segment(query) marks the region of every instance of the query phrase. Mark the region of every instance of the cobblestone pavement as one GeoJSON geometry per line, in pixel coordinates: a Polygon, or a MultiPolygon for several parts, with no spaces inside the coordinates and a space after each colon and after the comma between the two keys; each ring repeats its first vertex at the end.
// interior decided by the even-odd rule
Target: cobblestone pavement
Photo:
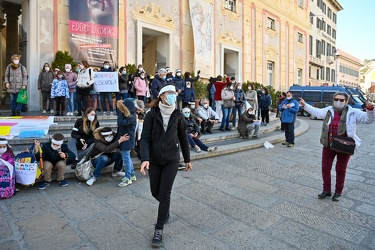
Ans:
{"type": "MultiPolygon", "coordinates": [[[[350,249],[375,249],[375,154],[373,145],[375,124],[358,126],[358,134],[362,139],[362,146],[349,163],[343,198],[340,202],[334,202],[330,199],[318,200],[317,195],[322,189],[320,169],[321,151],[319,140],[322,121],[309,121],[310,127],[306,133],[296,138],[296,148],[288,148],[279,144],[273,149],[260,148],[240,153],[201,160],[193,162],[193,172],[179,172],[172,192],[171,219],[164,229],[164,249],[350,249]]],[[[138,180],[130,186],[123,188],[116,187],[120,180],[106,175],[90,187],[76,180],[69,180],[69,186],[63,189],[54,183],[41,192],[34,187],[21,191],[9,200],[0,200],[0,249],[149,249],[157,212],[157,204],[151,196],[148,178],[137,173],[138,180]]]]}

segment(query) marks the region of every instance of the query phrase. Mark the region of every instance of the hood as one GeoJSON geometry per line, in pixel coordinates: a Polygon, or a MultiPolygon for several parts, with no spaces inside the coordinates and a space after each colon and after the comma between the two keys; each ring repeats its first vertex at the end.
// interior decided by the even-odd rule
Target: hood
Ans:
{"type": "Polygon", "coordinates": [[[126,100],[121,100],[117,101],[117,106],[120,111],[126,116],[124,117],[129,117],[131,114],[136,112],[136,110],[134,102],[130,99],[124,99],[126,100]]]}
{"type": "MultiPolygon", "coordinates": [[[[98,128],[94,130],[93,134],[95,139],[98,140],[105,142],[107,142],[104,139],[104,138],[101,134],[102,129],[104,129],[104,127],[98,127],[98,128]]],[[[115,132],[113,132],[113,135],[116,136],[115,132]]]]}

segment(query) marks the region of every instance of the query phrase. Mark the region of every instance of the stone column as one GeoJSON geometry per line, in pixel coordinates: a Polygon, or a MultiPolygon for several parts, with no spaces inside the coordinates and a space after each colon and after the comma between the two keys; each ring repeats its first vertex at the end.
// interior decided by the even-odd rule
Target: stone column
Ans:
{"type": "Polygon", "coordinates": [[[4,58],[2,54],[2,51],[3,45],[1,41],[2,41],[1,36],[2,38],[2,29],[7,26],[4,25],[6,21],[6,19],[0,18],[0,81],[3,82],[3,78],[4,74],[2,73],[6,70],[5,69],[3,66],[3,58],[4,58]]]}
{"type": "Polygon", "coordinates": [[[10,61],[12,55],[14,54],[18,54],[19,52],[19,37],[18,28],[19,26],[18,21],[18,17],[21,13],[21,8],[23,7],[19,4],[17,4],[5,1],[6,2],[2,2],[3,12],[6,16],[6,25],[7,29],[6,42],[6,61],[10,61]]]}

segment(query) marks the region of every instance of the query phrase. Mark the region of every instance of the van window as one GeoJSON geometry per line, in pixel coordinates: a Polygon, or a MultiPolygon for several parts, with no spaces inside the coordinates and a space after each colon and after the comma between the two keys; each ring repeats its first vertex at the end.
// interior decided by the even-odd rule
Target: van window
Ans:
{"type": "Polygon", "coordinates": [[[303,99],[307,102],[320,102],[321,98],[321,94],[323,94],[319,91],[320,92],[312,91],[304,91],[303,94],[303,99]]]}
{"type": "Polygon", "coordinates": [[[333,97],[336,92],[325,92],[323,93],[322,102],[331,102],[333,101],[333,97]]]}
{"type": "Polygon", "coordinates": [[[356,95],[352,95],[350,99],[354,99],[352,100],[357,103],[362,103],[358,96],[356,95]]]}
{"type": "Polygon", "coordinates": [[[297,100],[298,101],[301,96],[302,98],[302,91],[289,91],[292,93],[293,97],[293,99],[297,100]]]}

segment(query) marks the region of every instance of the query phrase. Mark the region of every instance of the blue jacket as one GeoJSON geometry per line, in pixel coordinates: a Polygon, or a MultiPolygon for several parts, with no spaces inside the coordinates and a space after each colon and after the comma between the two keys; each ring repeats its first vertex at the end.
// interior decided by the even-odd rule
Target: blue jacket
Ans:
{"type": "Polygon", "coordinates": [[[295,99],[291,98],[290,100],[286,99],[283,101],[281,103],[278,108],[281,112],[282,110],[281,121],[283,123],[294,123],[296,119],[297,114],[299,110],[299,104],[295,99]],[[284,109],[283,106],[284,105],[288,105],[289,103],[292,107],[284,109]]]}
{"type": "Polygon", "coordinates": [[[269,109],[269,107],[271,104],[271,95],[269,94],[262,94],[262,95],[259,101],[259,108],[265,110],[269,109]]]}
{"type": "Polygon", "coordinates": [[[245,103],[245,99],[244,92],[242,89],[238,90],[240,89],[236,89],[234,92],[234,95],[236,99],[235,98],[235,102],[236,106],[241,106],[245,103]]]}
{"type": "Polygon", "coordinates": [[[180,76],[180,77],[177,76],[173,78],[173,82],[176,88],[176,91],[181,90],[181,92],[178,97],[179,100],[182,100],[182,92],[185,88],[185,83],[184,79],[180,76]]]}
{"type": "Polygon", "coordinates": [[[160,78],[158,74],[157,73],[152,81],[151,87],[153,98],[155,99],[157,98],[162,87],[164,87],[166,85],[166,81],[164,79],[160,78]]]}
{"type": "Polygon", "coordinates": [[[184,88],[186,89],[182,92],[183,100],[181,100],[185,103],[192,102],[190,101],[195,101],[195,93],[193,89],[191,88],[184,88]]]}
{"type": "Polygon", "coordinates": [[[124,100],[120,100],[117,102],[117,106],[120,112],[119,111],[117,122],[118,127],[117,134],[117,140],[118,140],[120,136],[127,134],[130,136],[130,140],[122,142],[120,145],[121,150],[129,150],[134,149],[135,145],[135,140],[136,118],[136,111],[134,102],[130,99],[126,99],[124,100]]]}

